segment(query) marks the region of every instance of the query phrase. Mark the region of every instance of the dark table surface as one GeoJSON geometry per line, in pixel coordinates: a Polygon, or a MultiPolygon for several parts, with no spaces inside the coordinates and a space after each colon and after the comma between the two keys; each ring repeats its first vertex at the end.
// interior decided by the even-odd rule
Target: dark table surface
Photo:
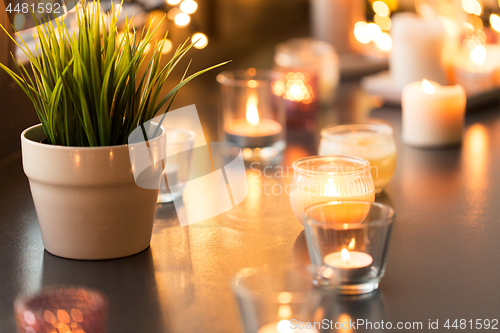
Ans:
{"type": "MultiPolygon", "coordinates": [[[[394,127],[398,150],[398,163],[396,173],[385,194],[376,200],[392,205],[397,215],[393,230],[387,263],[387,269],[379,290],[365,297],[339,299],[334,312],[329,315],[332,320],[367,319],[372,321],[421,322],[425,332],[429,321],[439,319],[440,331],[449,331],[442,326],[447,319],[500,319],[500,114],[498,108],[488,108],[467,114],[463,144],[459,147],[436,150],[414,149],[400,143],[401,110],[396,108],[374,108],[377,101],[365,94],[354,80],[341,83],[334,107],[322,109],[318,116],[316,129],[312,131],[289,130],[284,158],[279,166],[267,171],[274,176],[268,178],[254,170],[247,170],[250,192],[244,201],[230,211],[209,220],[186,227],[180,226],[172,203],[158,207],[150,249],[136,255],[122,259],[102,261],[74,261],[53,256],[44,250],[27,179],[23,173],[19,152],[0,161],[0,333],[15,332],[13,301],[18,296],[53,284],[77,284],[101,289],[110,299],[109,333],[169,332],[240,332],[239,320],[229,281],[240,268],[268,263],[308,261],[303,228],[292,214],[287,193],[263,195],[274,183],[286,187],[292,174],[276,177],[277,168],[290,166],[295,159],[316,154],[320,128],[329,124],[357,122],[371,118],[385,122],[394,127]]],[[[208,141],[217,141],[217,86],[214,72],[194,81],[179,94],[176,107],[196,103],[208,141]]],[[[232,55],[202,60],[202,66],[229,59],[237,59],[226,68],[271,67],[274,41],[265,38],[254,51],[239,57],[232,55]]]]}
{"type": "MultiPolygon", "coordinates": [[[[299,262],[308,260],[303,229],[292,214],[287,193],[266,196],[261,193],[274,184],[288,185],[290,177],[266,177],[249,169],[250,194],[240,205],[217,217],[188,227],[180,227],[172,204],[158,206],[151,247],[142,253],[127,258],[104,261],[78,261],[59,258],[44,251],[28,182],[22,170],[20,155],[14,155],[0,164],[0,332],[14,332],[13,303],[16,296],[53,284],[74,284],[100,288],[110,299],[109,332],[236,332],[240,330],[237,309],[229,284],[231,277],[241,268],[266,263],[299,262]]],[[[340,299],[331,319],[361,318],[373,321],[422,322],[425,331],[429,321],[439,319],[441,329],[447,319],[499,319],[500,315],[500,205],[500,113],[495,108],[468,114],[463,143],[460,147],[436,150],[414,149],[400,143],[401,112],[397,109],[382,108],[370,111],[370,98],[360,91],[356,83],[342,83],[336,107],[322,111],[318,116],[318,125],[315,131],[290,131],[285,155],[280,167],[289,166],[293,160],[316,153],[319,129],[327,123],[361,121],[368,116],[388,123],[394,127],[398,150],[397,171],[385,194],[376,199],[392,206],[397,214],[391,241],[386,273],[379,290],[365,297],[340,299]]],[[[205,121],[209,138],[214,141],[215,126],[213,121],[205,121]]],[[[198,110],[203,117],[213,111],[199,103],[198,110]]]]}

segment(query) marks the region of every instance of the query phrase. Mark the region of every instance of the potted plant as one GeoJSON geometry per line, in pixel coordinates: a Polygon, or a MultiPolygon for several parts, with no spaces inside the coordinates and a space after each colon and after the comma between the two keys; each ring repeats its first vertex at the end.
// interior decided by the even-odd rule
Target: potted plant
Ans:
{"type": "MultiPolygon", "coordinates": [[[[149,46],[158,27],[152,29],[152,24],[139,35],[129,20],[124,25],[124,30],[132,33],[118,34],[117,21],[118,13],[114,6],[107,19],[100,14],[99,4],[92,6],[84,0],[77,9],[78,34],[70,33],[63,20],[58,19],[37,25],[36,52],[31,52],[23,41],[19,46],[29,59],[32,74],[14,59],[17,72],[0,63],[0,65],[24,91],[33,104],[41,123],[25,130],[21,135],[23,167],[29,181],[45,248],[54,255],[76,259],[108,259],[133,255],[147,248],[150,243],[158,190],[142,189],[135,183],[126,139],[134,129],[150,120],[166,105],[168,110],[178,90],[195,77],[222,64],[205,69],[183,79],[165,96],[161,96],[160,90],[177,64],[193,45],[186,42],[178,47],[173,56],[165,65],[161,65],[164,38],[153,47],[150,60],[145,61],[149,46]],[[139,69],[141,65],[146,68],[143,75],[139,69]]],[[[149,138],[148,144],[156,147],[156,152],[164,147],[164,131],[160,124],[155,124],[157,136],[149,138]]],[[[144,177],[153,177],[159,184],[161,171],[152,169],[144,177]]]]}

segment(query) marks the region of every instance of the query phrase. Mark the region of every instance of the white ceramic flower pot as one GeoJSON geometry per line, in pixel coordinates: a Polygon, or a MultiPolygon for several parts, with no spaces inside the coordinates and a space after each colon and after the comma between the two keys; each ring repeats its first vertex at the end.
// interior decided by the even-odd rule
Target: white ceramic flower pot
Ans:
{"type": "MultiPolygon", "coordinates": [[[[45,248],[49,253],[66,258],[91,260],[117,258],[133,255],[146,249],[150,244],[158,191],[140,188],[135,183],[127,145],[103,147],[66,147],[40,143],[46,137],[40,124],[27,129],[21,134],[23,167],[29,181],[45,248]]],[[[140,176],[151,177],[153,184],[156,176],[159,185],[161,173],[161,164],[140,176]]],[[[164,140],[164,134],[149,143],[158,146],[154,151],[161,151],[164,140]]]]}

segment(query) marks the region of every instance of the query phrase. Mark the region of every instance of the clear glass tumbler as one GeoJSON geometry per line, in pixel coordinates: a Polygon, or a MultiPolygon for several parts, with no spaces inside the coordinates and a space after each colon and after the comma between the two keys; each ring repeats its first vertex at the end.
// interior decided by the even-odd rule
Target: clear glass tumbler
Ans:
{"type": "MultiPolygon", "coordinates": [[[[324,315],[328,314],[328,307],[335,294],[331,292],[325,293],[313,284],[316,273],[313,266],[298,264],[279,264],[244,269],[239,272],[233,280],[232,287],[238,303],[243,327],[245,333],[280,333],[299,332],[320,333],[320,328],[318,324],[314,327],[314,323],[320,323],[324,315]],[[311,323],[307,328],[307,323],[311,323]]],[[[338,277],[332,274],[329,279],[330,285],[338,286],[338,277]]]]}
{"type": "Polygon", "coordinates": [[[392,128],[388,125],[380,123],[363,123],[326,127],[321,132],[321,139],[319,147],[319,155],[347,155],[360,157],[369,161],[371,166],[371,173],[375,185],[376,193],[382,192],[384,187],[389,183],[395,172],[397,156],[396,146],[392,128]]]}
{"type": "Polygon", "coordinates": [[[56,287],[45,289],[39,293],[26,297],[18,298],[15,302],[15,316],[17,328],[19,333],[73,332],[85,332],[102,333],[106,332],[108,304],[106,297],[101,292],[83,287],[70,287],[56,287]]]}
{"type": "Polygon", "coordinates": [[[335,272],[340,278],[339,294],[352,295],[369,293],[378,288],[380,281],[384,274],[389,241],[394,215],[393,209],[386,205],[378,203],[363,201],[332,201],[308,207],[304,212],[305,232],[311,262],[321,274],[316,275],[315,283],[319,285],[328,285],[329,281],[328,277],[335,272]]]}
{"type": "Polygon", "coordinates": [[[306,208],[314,204],[336,200],[350,200],[375,201],[375,189],[373,180],[370,171],[370,163],[362,158],[347,156],[312,156],[293,162],[294,175],[291,183],[290,200],[292,209],[297,219],[303,224],[302,214],[306,208]]]}
{"type": "Polygon", "coordinates": [[[246,70],[226,71],[219,74],[216,78],[220,84],[222,96],[221,103],[223,116],[219,118],[222,122],[219,127],[221,131],[220,135],[222,140],[238,145],[242,150],[243,158],[248,161],[272,160],[282,152],[286,145],[285,137],[286,119],[282,97],[273,94],[273,84],[283,76],[280,72],[250,68],[246,70]]]}
{"type": "Polygon", "coordinates": [[[181,196],[182,196],[185,185],[189,177],[190,167],[195,136],[196,134],[191,131],[180,129],[170,129],[166,128],[166,156],[157,203],[168,203],[181,196]]]}

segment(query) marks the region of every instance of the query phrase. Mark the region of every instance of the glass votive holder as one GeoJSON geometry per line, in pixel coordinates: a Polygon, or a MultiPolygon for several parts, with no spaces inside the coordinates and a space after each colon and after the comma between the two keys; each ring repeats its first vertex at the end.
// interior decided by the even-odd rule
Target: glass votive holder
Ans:
{"type": "Polygon", "coordinates": [[[332,103],[334,99],[340,76],[339,65],[339,60],[332,45],[326,42],[307,38],[295,38],[279,44],[275,48],[275,55],[274,60],[277,67],[280,70],[294,75],[287,75],[287,80],[284,89],[284,100],[306,103],[318,99],[321,104],[327,105],[332,103]],[[304,80],[303,76],[310,76],[308,80],[304,80]],[[309,84],[311,85],[307,89],[303,88],[309,84]],[[316,92],[317,96],[311,94],[316,92]],[[302,72],[302,76],[298,75],[302,72]],[[305,81],[303,85],[301,81],[305,81]]]}
{"type": "Polygon", "coordinates": [[[18,298],[15,302],[15,316],[18,333],[42,333],[53,332],[76,333],[88,332],[89,333],[101,333],[106,332],[108,304],[106,297],[98,291],[81,287],[54,287],[43,290],[39,293],[26,297],[18,298]]]}
{"type": "Polygon", "coordinates": [[[157,203],[168,203],[181,196],[182,196],[184,188],[189,176],[193,147],[196,134],[191,131],[180,129],[172,129],[166,128],[166,159],[164,165],[164,169],[161,180],[157,203]]]}
{"type": "Polygon", "coordinates": [[[339,293],[345,295],[356,295],[368,293],[377,289],[380,281],[384,274],[387,252],[394,214],[393,209],[386,205],[378,203],[363,201],[332,201],[311,206],[306,209],[304,213],[306,240],[312,265],[316,266],[318,272],[322,268],[322,274],[317,275],[315,281],[317,285],[328,286],[330,274],[335,273],[340,277],[339,293]]]}
{"type": "Polygon", "coordinates": [[[396,167],[397,151],[392,128],[388,125],[380,123],[362,123],[327,127],[321,131],[321,139],[319,147],[319,155],[347,155],[360,157],[370,162],[372,176],[375,186],[376,193],[380,193],[393,177],[396,167]]]}
{"type": "Polygon", "coordinates": [[[304,224],[302,215],[307,207],[319,203],[335,200],[375,201],[375,189],[374,184],[370,170],[370,163],[366,160],[358,157],[346,156],[312,156],[295,161],[292,165],[294,170],[294,175],[291,182],[290,201],[293,212],[300,223],[304,224]]]}
{"type": "Polygon", "coordinates": [[[226,141],[238,145],[242,150],[243,158],[248,161],[271,160],[280,154],[286,146],[285,135],[285,127],[286,119],[282,98],[273,94],[272,89],[273,84],[282,77],[280,72],[251,68],[246,70],[227,71],[219,74],[217,79],[221,86],[222,98],[221,102],[222,110],[222,124],[218,127],[222,130],[221,138],[226,141]]]}
{"type": "MultiPolygon", "coordinates": [[[[314,266],[299,264],[280,264],[276,265],[269,265],[253,268],[246,268],[237,273],[232,282],[232,286],[239,308],[244,333],[275,333],[298,332],[320,333],[320,326],[313,323],[320,323],[324,316],[328,314],[328,305],[334,295],[332,292],[326,294],[314,285],[316,274],[314,266]]],[[[335,288],[338,284],[338,277],[332,273],[328,282],[335,288]]]]}

